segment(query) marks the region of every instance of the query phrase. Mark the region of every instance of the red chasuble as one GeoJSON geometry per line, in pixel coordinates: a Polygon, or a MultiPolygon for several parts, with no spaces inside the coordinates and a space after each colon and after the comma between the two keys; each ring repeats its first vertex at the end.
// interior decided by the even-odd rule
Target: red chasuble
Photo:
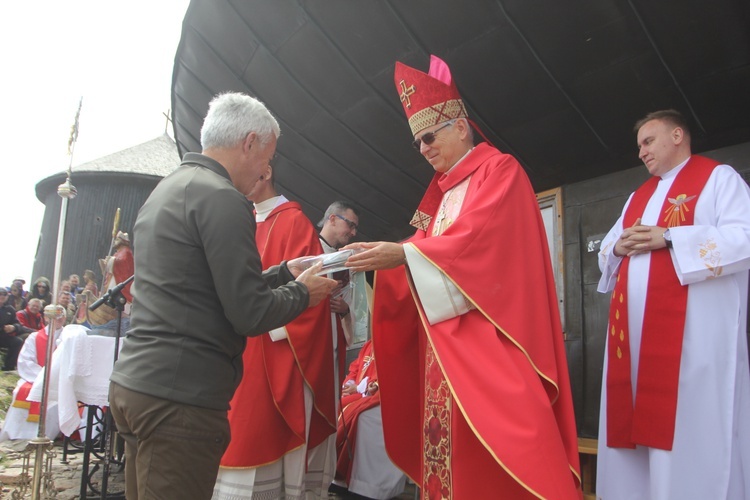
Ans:
{"type": "MultiPolygon", "coordinates": [[[[339,417],[336,442],[337,455],[336,478],[344,481],[348,484],[351,478],[354,451],[356,443],[358,416],[363,412],[380,404],[380,392],[376,391],[372,396],[364,396],[357,392],[347,396],[342,396],[341,407],[343,408],[339,417]]],[[[369,384],[378,380],[373,350],[371,341],[367,341],[363,346],[356,360],[351,363],[349,374],[344,381],[352,380],[358,385],[366,376],[369,384]]]]}
{"type": "MultiPolygon", "coordinates": [[[[285,454],[305,444],[305,417],[303,387],[306,383],[313,391],[314,401],[308,443],[309,450],[318,445],[335,432],[336,426],[334,378],[330,304],[324,300],[318,306],[308,309],[286,326],[289,337],[275,342],[266,334],[247,339],[247,345],[243,355],[244,372],[243,377],[230,403],[229,418],[232,439],[221,461],[221,466],[233,468],[258,467],[278,460],[285,454]]],[[[264,221],[257,224],[256,241],[264,269],[299,256],[322,254],[322,249],[317,234],[297,202],[287,202],[275,208],[264,221]]]]}
{"type": "Polygon", "coordinates": [[[546,236],[537,201],[525,172],[514,158],[482,143],[448,174],[439,177],[438,184],[443,193],[470,177],[469,186],[458,218],[439,236],[431,237],[435,217],[426,231],[419,231],[408,241],[462,291],[474,309],[455,318],[429,325],[414,287],[404,267],[376,273],[373,334],[378,369],[386,447],[393,461],[432,498],[579,498],[581,494],[576,431],[567,363],[546,236]]]}

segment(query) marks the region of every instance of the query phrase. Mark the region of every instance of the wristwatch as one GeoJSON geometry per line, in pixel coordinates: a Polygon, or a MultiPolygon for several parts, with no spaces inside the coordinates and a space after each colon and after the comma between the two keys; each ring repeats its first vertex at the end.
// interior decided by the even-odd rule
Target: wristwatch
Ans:
{"type": "Polygon", "coordinates": [[[669,228],[668,228],[664,231],[663,235],[664,241],[665,239],[666,248],[671,249],[673,248],[673,244],[669,228]]]}

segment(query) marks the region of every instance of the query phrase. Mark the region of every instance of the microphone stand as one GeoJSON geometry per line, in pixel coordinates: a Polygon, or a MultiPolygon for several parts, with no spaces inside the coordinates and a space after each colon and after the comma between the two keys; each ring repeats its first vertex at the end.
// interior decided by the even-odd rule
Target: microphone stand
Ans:
{"type": "MultiPolygon", "coordinates": [[[[130,277],[110,289],[96,301],[89,306],[89,310],[94,311],[104,303],[117,311],[117,321],[113,359],[113,363],[117,361],[119,354],[119,349],[121,334],[121,326],[122,316],[127,300],[122,292],[125,287],[134,280],[134,274],[130,277]]],[[[100,498],[103,500],[107,498],[107,491],[108,479],[112,457],[112,450],[116,432],[114,423],[110,410],[104,416],[104,433],[105,445],[100,498]]],[[[84,498],[84,492],[81,492],[81,498],[84,498]]],[[[87,432],[91,432],[90,428],[87,432]]]]}

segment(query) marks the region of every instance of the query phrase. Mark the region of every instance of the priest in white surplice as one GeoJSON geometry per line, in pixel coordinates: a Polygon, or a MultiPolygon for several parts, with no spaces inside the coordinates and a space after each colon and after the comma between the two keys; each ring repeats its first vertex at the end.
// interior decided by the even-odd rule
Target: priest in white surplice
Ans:
{"type": "Polygon", "coordinates": [[[599,260],[602,277],[597,290],[612,294],[604,367],[598,451],[597,496],[602,499],[738,499],[750,496],[750,376],[746,335],[748,278],[750,263],[750,189],[733,168],[691,153],[689,132],[685,119],[674,110],[651,113],[636,124],[639,156],[653,177],[630,196],[621,216],[602,243],[599,260]]]}

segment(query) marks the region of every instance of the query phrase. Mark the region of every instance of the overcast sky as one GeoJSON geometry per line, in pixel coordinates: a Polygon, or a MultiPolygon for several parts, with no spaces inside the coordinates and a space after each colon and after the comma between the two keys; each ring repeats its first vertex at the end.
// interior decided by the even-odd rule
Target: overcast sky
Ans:
{"type": "Polygon", "coordinates": [[[4,209],[0,221],[0,285],[7,286],[17,274],[25,278],[27,289],[34,278],[31,273],[45,206],[35,197],[36,182],[68,168],[67,144],[79,100],[83,96],[79,135],[73,157],[73,165],[81,164],[153,139],[164,133],[166,120],[163,114],[170,108],[170,87],[174,59],[188,0],[132,0],[125,2],[98,0],[76,0],[69,2],[43,0],[32,2],[3,2],[0,6],[0,52],[2,59],[0,136],[5,140],[0,197],[4,209]]]}

